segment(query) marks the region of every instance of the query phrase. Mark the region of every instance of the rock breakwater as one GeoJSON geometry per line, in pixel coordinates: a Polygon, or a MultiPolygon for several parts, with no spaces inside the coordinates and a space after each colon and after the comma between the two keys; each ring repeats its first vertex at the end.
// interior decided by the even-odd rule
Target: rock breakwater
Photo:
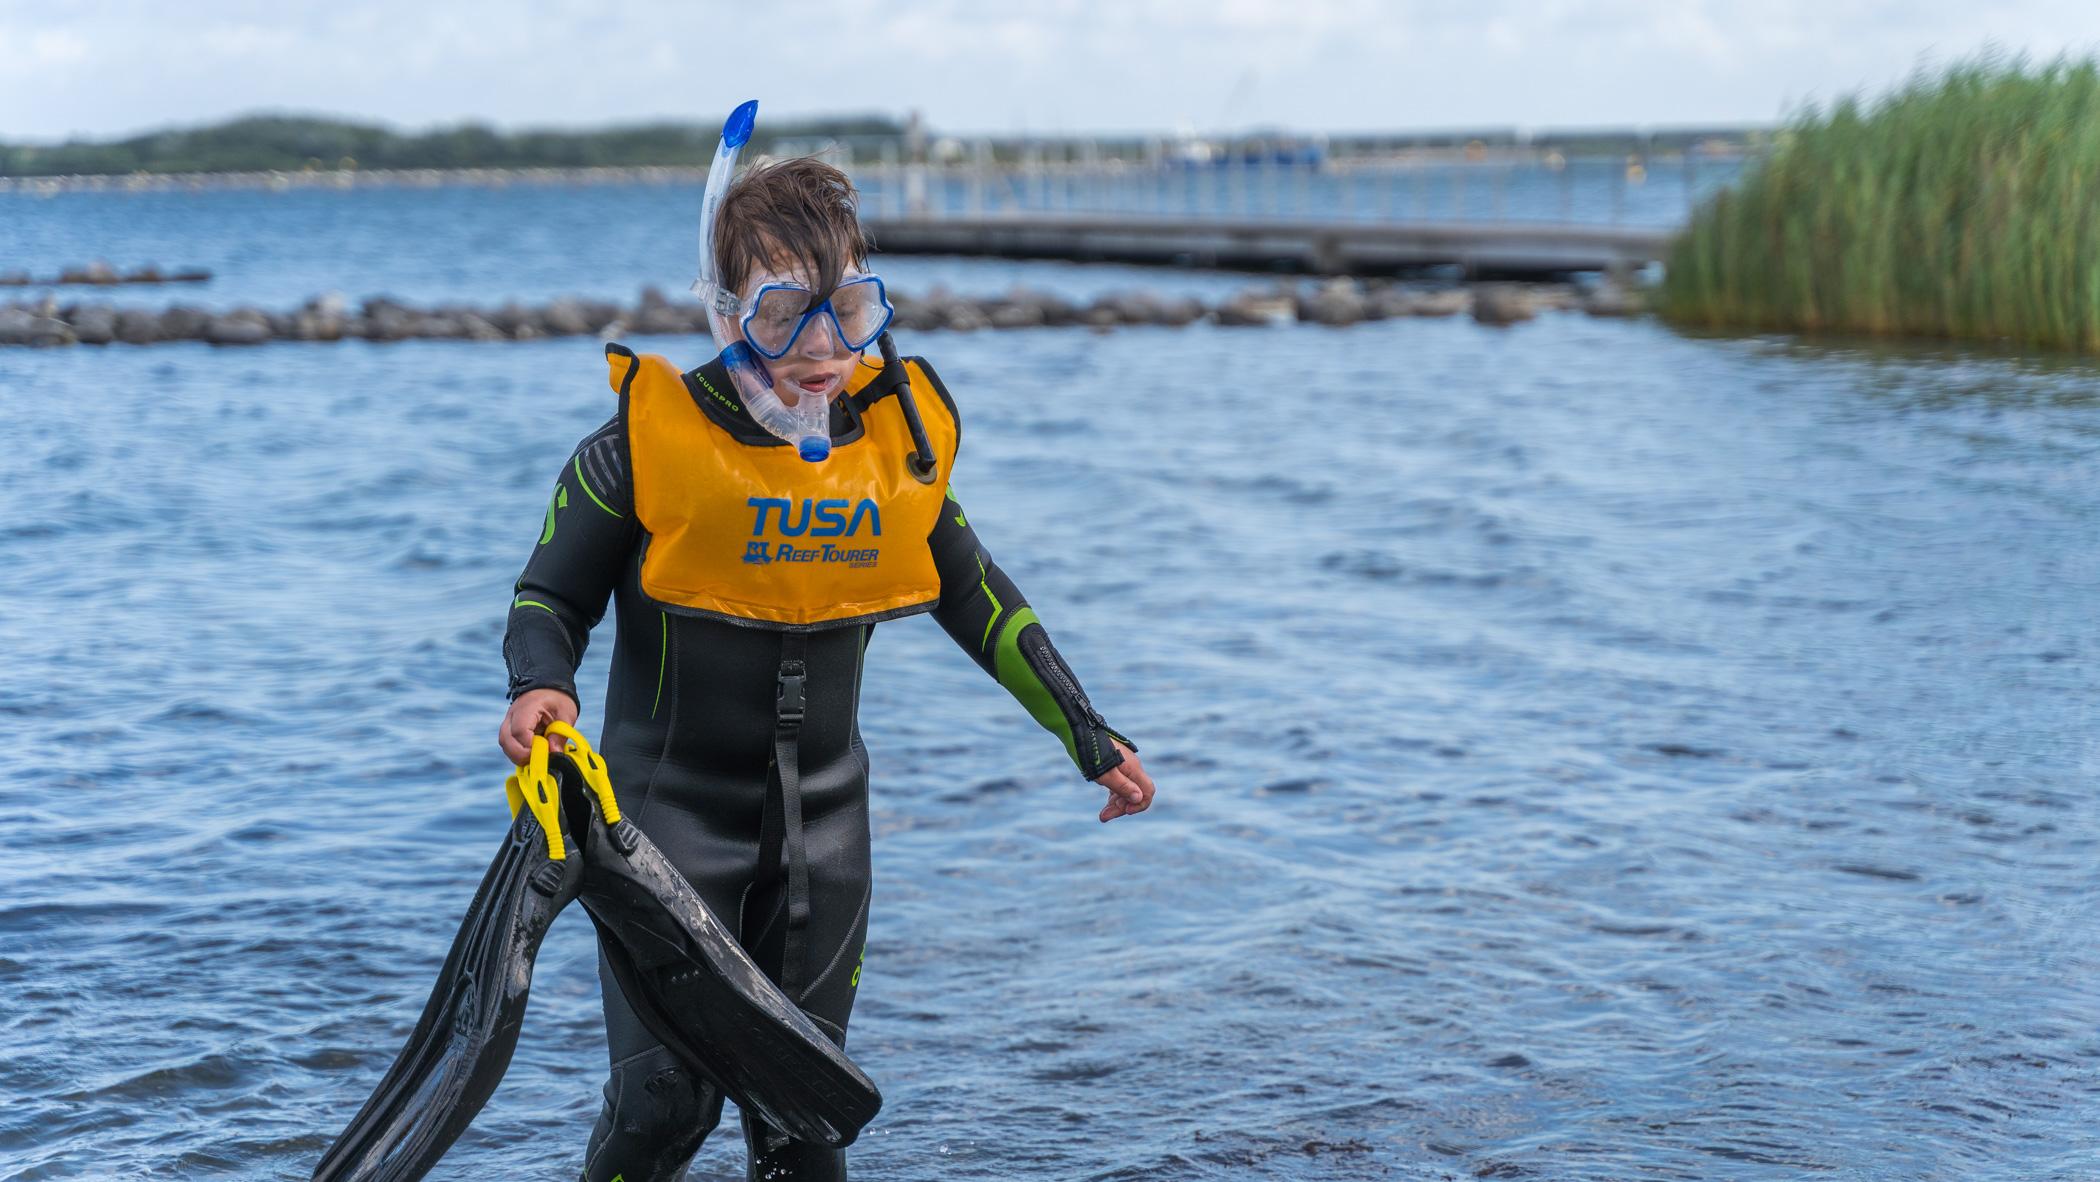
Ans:
{"type": "MultiPolygon", "coordinates": [[[[493,307],[448,304],[420,307],[380,295],[353,306],[338,295],[316,296],[292,310],[214,310],[180,303],[159,310],[121,307],[98,301],[61,302],[56,296],[0,304],[0,346],[133,345],[189,341],[231,346],[272,342],[399,341],[422,339],[509,341],[593,335],[609,339],[632,336],[708,334],[705,312],[694,302],[669,300],[657,288],[644,288],[634,305],[570,297],[532,306],[514,301],[493,307]]],[[[896,327],[909,331],[969,331],[1078,326],[1100,331],[1139,326],[1181,327],[1202,321],[1236,328],[1305,322],[1334,327],[1407,316],[1471,315],[1482,324],[1511,325],[1548,310],[1580,310],[1595,315],[1628,315],[1640,309],[1640,293],[1608,284],[1587,288],[1558,284],[1436,288],[1342,278],[1311,284],[1287,283],[1244,290],[1212,305],[1192,297],[1140,292],[1112,292],[1084,302],[1021,287],[1002,295],[957,295],[938,288],[920,296],[895,295],[896,327]]]]}

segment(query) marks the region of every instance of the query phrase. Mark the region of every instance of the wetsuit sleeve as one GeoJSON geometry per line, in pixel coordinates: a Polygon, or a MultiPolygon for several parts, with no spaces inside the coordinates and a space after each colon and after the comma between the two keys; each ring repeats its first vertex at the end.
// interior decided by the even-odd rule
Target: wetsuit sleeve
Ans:
{"type": "Polygon", "coordinates": [[[513,700],[528,690],[552,687],[578,699],[574,676],[587,646],[590,630],[602,619],[613,588],[629,560],[636,538],[625,431],[617,416],[582,441],[561,470],[549,502],[538,542],[515,586],[503,647],[509,677],[508,696],[513,700]]]}
{"type": "Polygon", "coordinates": [[[1058,737],[1084,777],[1092,780],[1123,761],[1111,738],[1136,751],[1136,745],[1104,723],[1019,589],[984,550],[952,490],[928,541],[941,579],[941,598],[934,615],[949,635],[1030,712],[1038,723],[1058,737]]]}

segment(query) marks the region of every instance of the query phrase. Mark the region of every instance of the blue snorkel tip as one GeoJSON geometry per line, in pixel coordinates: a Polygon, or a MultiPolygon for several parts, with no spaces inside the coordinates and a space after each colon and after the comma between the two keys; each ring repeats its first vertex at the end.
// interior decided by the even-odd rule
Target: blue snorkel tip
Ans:
{"type": "Polygon", "coordinates": [[[831,450],[829,440],[808,437],[797,442],[797,453],[803,461],[815,463],[826,460],[831,450]]]}
{"type": "Polygon", "coordinates": [[[721,136],[724,147],[733,149],[742,147],[750,138],[755,124],[758,103],[756,99],[746,101],[734,109],[725,121],[721,136]]]}

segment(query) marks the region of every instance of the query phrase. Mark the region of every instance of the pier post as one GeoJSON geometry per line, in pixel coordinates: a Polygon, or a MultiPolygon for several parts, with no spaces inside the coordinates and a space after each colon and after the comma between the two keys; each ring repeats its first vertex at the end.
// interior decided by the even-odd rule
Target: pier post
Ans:
{"type": "Polygon", "coordinates": [[[903,198],[907,213],[912,216],[926,216],[929,212],[928,204],[926,167],[927,149],[925,133],[920,113],[914,109],[909,115],[906,129],[903,198]]]}
{"type": "Polygon", "coordinates": [[[972,144],[972,158],[968,186],[968,212],[972,217],[981,218],[986,215],[986,191],[989,169],[990,146],[987,140],[980,138],[972,144]]]}

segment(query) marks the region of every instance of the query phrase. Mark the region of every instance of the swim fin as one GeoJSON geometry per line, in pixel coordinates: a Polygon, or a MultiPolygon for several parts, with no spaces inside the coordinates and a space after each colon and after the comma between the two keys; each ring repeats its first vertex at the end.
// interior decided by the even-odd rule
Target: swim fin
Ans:
{"type": "Polygon", "coordinates": [[[760,968],[660,850],[628,820],[607,823],[594,793],[584,791],[565,767],[563,805],[578,829],[589,816],[589,835],[583,840],[585,872],[580,898],[601,935],[601,947],[623,994],[645,1026],[675,1054],[721,1088],[738,1106],[796,1139],[839,1149],[849,1144],[881,1108],[881,1096],[872,1082],[760,968]]]}
{"type": "Polygon", "coordinates": [[[603,761],[573,728],[554,724],[570,748],[552,766],[545,737],[535,739],[530,761],[506,785],[517,820],[478,890],[415,1029],[379,1086],[314,1169],[313,1182],[412,1182],[423,1177],[464,1131],[495,1090],[514,1052],[539,945],[560,909],[581,896],[618,983],[646,1026],[673,1052],[739,1104],[796,1139],[836,1148],[848,1145],[882,1105],[876,1087],[760,969],[656,846],[619,813],[603,761]]]}
{"type": "MultiPolygon", "coordinates": [[[[381,1083],[315,1168],[314,1182],[409,1182],[422,1177],[445,1153],[487,1102],[508,1066],[518,1040],[538,946],[556,915],[576,896],[585,871],[584,862],[562,838],[559,816],[551,799],[540,807],[520,809],[503,847],[483,879],[417,1025],[381,1083]]],[[[552,797],[555,782],[550,774],[529,790],[552,797]]],[[[545,775],[544,753],[537,767],[545,775]]]]}

